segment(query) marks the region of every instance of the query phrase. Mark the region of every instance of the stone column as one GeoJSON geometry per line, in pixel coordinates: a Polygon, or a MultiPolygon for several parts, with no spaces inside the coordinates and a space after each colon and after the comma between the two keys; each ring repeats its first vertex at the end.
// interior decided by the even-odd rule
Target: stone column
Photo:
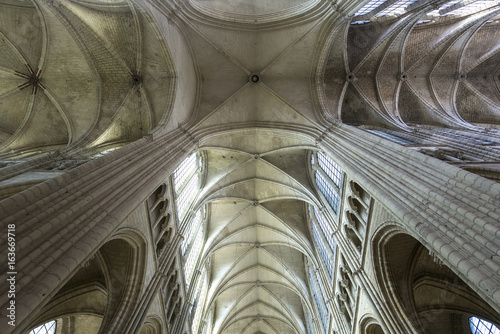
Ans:
{"type": "Polygon", "coordinates": [[[345,125],[339,125],[329,131],[319,146],[333,157],[348,174],[353,176],[378,201],[388,208],[399,221],[407,226],[409,233],[436,254],[497,311],[500,311],[500,184],[458,168],[436,159],[414,151],[356,128],[345,125]]]}
{"type": "MultiPolygon", "coordinates": [[[[71,170],[60,176],[37,185],[0,202],[0,220],[2,229],[6,235],[8,225],[14,224],[16,237],[16,327],[9,326],[6,321],[0,321],[0,333],[23,333],[30,321],[43,306],[72,276],[86,260],[102,246],[131,211],[149,196],[150,194],[197,145],[188,134],[181,130],[176,130],[152,140],[151,137],[141,139],[116,151],[71,170]]],[[[0,318],[5,319],[9,300],[7,296],[8,285],[3,283],[0,287],[0,318]]],[[[1,247],[3,268],[6,268],[7,247],[1,247]]]]}

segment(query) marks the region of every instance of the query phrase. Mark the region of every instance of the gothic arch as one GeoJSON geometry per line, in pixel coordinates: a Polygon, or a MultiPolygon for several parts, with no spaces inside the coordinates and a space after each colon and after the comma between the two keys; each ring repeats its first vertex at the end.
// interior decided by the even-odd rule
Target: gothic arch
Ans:
{"type": "Polygon", "coordinates": [[[392,225],[385,225],[376,232],[373,238],[373,258],[377,279],[384,297],[395,316],[410,319],[406,331],[418,333],[465,333],[469,333],[468,318],[474,315],[492,321],[500,316],[449,268],[440,260],[438,256],[430,251],[420,242],[400,227],[392,225]]]}
{"type": "Polygon", "coordinates": [[[163,334],[164,332],[162,324],[163,323],[159,317],[155,315],[151,316],[148,316],[145,320],[143,325],[139,333],[140,334],[163,334]]]}
{"type": "Polygon", "coordinates": [[[373,317],[370,315],[366,315],[361,319],[360,324],[360,333],[363,334],[385,334],[385,333],[382,328],[378,321],[373,317]]]}
{"type": "Polygon", "coordinates": [[[64,334],[87,334],[106,333],[113,330],[112,324],[120,323],[123,327],[123,322],[112,321],[117,317],[121,317],[125,319],[131,315],[128,309],[128,303],[138,298],[141,284],[144,276],[144,267],[146,251],[146,244],[144,238],[134,231],[123,229],[107,242],[84,263],[80,265],[80,269],[62,286],[50,301],[42,308],[29,327],[33,328],[56,318],[57,324],[64,334]]]}

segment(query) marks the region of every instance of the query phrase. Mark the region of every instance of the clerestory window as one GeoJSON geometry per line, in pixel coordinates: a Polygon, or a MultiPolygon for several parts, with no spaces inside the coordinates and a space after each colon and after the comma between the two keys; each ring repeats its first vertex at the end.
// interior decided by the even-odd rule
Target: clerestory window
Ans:
{"type": "Polygon", "coordinates": [[[48,322],[30,331],[29,334],[54,334],[56,330],[56,321],[54,320],[49,322],[48,322]]]}
{"type": "Polygon", "coordinates": [[[334,211],[336,213],[338,212],[340,200],[340,196],[339,195],[335,190],[328,182],[326,178],[320,173],[316,172],[316,183],[318,187],[321,192],[325,197],[327,201],[334,211]]]}
{"type": "Polygon", "coordinates": [[[379,136],[397,143],[403,145],[412,145],[416,144],[414,142],[404,138],[383,131],[371,129],[367,129],[366,131],[370,132],[379,136]]]}
{"type": "Polygon", "coordinates": [[[341,169],[332,159],[321,152],[318,152],[318,163],[325,173],[327,174],[337,187],[341,188],[342,175],[342,171],[341,169]]]}
{"type": "Polygon", "coordinates": [[[405,13],[407,7],[417,1],[418,0],[401,0],[394,3],[386,8],[375,15],[377,17],[392,16],[394,17],[399,16],[405,13]]]}
{"type": "Polygon", "coordinates": [[[198,171],[201,167],[201,161],[197,161],[196,154],[194,153],[183,161],[176,169],[173,174],[173,179],[174,189],[176,196],[176,205],[178,220],[180,222],[184,219],[196,195],[199,188],[199,175],[198,171]]]}
{"type": "Polygon", "coordinates": [[[318,250],[327,270],[329,274],[330,278],[333,278],[335,254],[336,242],[333,236],[333,231],[330,225],[326,222],[325,218],[321,212],[314,207],[314,216],[311,215],[311,211],[310,207],[309,210],[312,220],[311,220],[314,239],[318,250]]]}
{"type": "Polygon", "coordinates": [[[202,277],[199,281],[197,287],[195,295],[195,299],[194,314],[191,328],[193,333],[198,333],[199,328],[205,302],[207,294],[208,284],[208,275],[206,269],[203,272],[202,277]]]}
{"type": "Polygon", "coordinates": [[[314,170],[316,166],[319,166],[314,174],[315,182],[318,188],[335,213],[338,213],[340,203],[342,183],[343,181],[343,171],[333,160],[322,152],[317,152],[317,165],[315,164],[314,157],[312,154],[311,163],[314,170]]]}
{"type": "Polygon", "coordinates": [[[480,0],[472,1],[468,0],[464,0],[458,2],[443,9],[439,11],[439,14],[443,16],[451,15],[458,16],[464,16],[476,13],[494,6],[498,6],[499,3],[498,0],[480,0]]]}
{"type": "Polygon", "coordinates": [[[351,24],[362,24],[371,22],[369,19],[372,17],[387,17],[385,16],[395,17],[400,16],[406,13],[409,6],[418,1],[419,0],[372,0],[356,12],[354,16],[355,18],[351,24]]]}
{"type": "Polygon", "coordinates": [[[204,235],[205,233],[201,209],[199,209],[196,213],[193,219],[190,223],[188,227],[185,239],[181,245],[181,249],[184,265],[184,275],[188,288],[191,283],[194,271],[202,250],[204,243],[204,235]]]}
{"type": "Polygon", "coordinates": [[[177,194],[180,190],[180,189],[184,184],[189,177],[192,176],[195,171],[197,166],[196,161],[196,154],[193,153],[179,165],[176,169],[173,174],[174,188],[177,194]]]}
{"type": "Polygon", "coordinates": [[[319,279],[312,269],[313,268],[309,268],[309,280],[311,289],[313,293],[318,310],[319,311],[323,327],[326,333],[328,330],[328,316],[329,312],[326,303],[325,299],[325,295],[319,279]]]}
{"type": "Polygon", "coordinates": [[[369,13],[380,6],[381,5],[387,1],[385,0],[373,0],[369,2],[359,10],[355,13],[354,17],[364,15],[369,13]]]}
{"type": "Polygon", "coordinates": [[[332,252],[335,253],[336,245],[337,245],[336,241],[333,236],[333,231],[331,226],[326,220],[323,214],[315,207],[314,206],[314,211],[315,217],[321,228],[321,230],[332,252]]]}
{"type": "Polygon", "coordinates": [[[500,334],[500,329],[493,324],[489,322],[479,318],[475,317],[470,317],[469,319],[469,323],[471,331],[472,334],[500,334]]]}

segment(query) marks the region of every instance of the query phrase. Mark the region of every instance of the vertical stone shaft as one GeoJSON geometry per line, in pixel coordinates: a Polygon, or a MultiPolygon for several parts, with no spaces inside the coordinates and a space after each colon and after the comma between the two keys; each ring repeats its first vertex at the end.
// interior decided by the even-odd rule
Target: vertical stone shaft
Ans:
{"type": "Polygon", "coordinates": [[[349,175],[356,175],[362,185],[403,223],[407,225],[409,233],[435,253],[467,283],[498,311],[500,310],[500,184],[494,182],[406,148],[352,127],[341,125],[328,134],[321,145],[344,169],[349,175]]]}
{"type": "MultiPolygon", "coordinates": [[[[86,260],[102,246],[130,212],[146,198],[173,170],[182,159],[195,148],[195,144],[186,133],[179,130],[162,136],[152,142],[142,139],[114,152],[76,168],[60,176],[33,187],[0,202],[0,220],[2,228],[7,231],[7,224],[16,224],[16,280],[16,330],[5,322],[0,322],[0,332],[8,333],[14,329],[14,333],[22,332],[39,310],[72,276],[86,260]]],[[[6,308],[9,302],[7,295],[7,286],[2,283],[0,296],[1,318],[5,317],[6,308]]],[[[2,266],[6,267],[6,248],[2,248],[2,266]]]]}

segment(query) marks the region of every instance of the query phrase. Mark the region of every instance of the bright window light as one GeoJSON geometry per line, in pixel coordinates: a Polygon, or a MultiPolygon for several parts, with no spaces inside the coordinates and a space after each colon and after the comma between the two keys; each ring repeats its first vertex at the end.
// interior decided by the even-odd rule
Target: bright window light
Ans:
{"type": "Polygon", "coordinates": [[[336,241],[333,236],[333,231],[330,225],[326,220],[323,214],[315,207],[314,206],[314,211],[317,222],[318,222],[322,232],[326,239],[333,254],[334,252],[335,254],[336,244],[337,246],[336,241]]]}
{"type": "Polygon", "coordinates": [[[343,173],[341,169],[332,159],[321,152],[318,152],[318,161],[319,165],[323,170],[327,174],[337,187],[341,188],[342,175],[343,173]]]}
{"type": "Polygon", "coordinates": [[[359,16],[367,14],[387,1],[388,0],[373,0],[369,2],[357,12],[356,12],[354,16],[359,16]]]}
{"type": "Polygon", "coordinates": [[[180,164],[175,170],[173,174],[174,189],[177,194],[182,186],[192,174],[196,171],[197,167],[196,155],[197,154],[193,153],[180,164]]]}
{"type": "Polygon", "coordinates": [[[198,186],[198,182],[199,178],[198,173],[195,173],[176,199],[176,203],[179,222],[182,221],[186,214],[188,209],[190,206],[197,192],[198,186]]]}
{"type": "Polygon", "coordinates": [[[440,14],[439,12],[458,3],[462,1],[463,0],[451,0],[453,1],[446,2],[440,7],[439,8],[432,11],[427,14],[429,16],[439,16],[440,14]]]}
{"type": "Polygon", "coordinates": [[[309,272],[309,280],[310,284],[320,315],[325,332],[328,330],[328,311],[324,297],[324,294],[321,285],[319,287],[316,280],[318,279],[310,267],[309,272]]]}
{"type": "Polygon", "coordinates": [[[330,278],[333,278],[333,265],[332,260],[331,260],[324,244],[323,240],[320,235],[317,224],[314,220],[312,223],[313,231],[313,235],[314,239],[324,263],[326,267],[329,274],[330,278]]]}
{"type": "Polygon", "coordinates": [[[406,7],[407,7],[417,1],[418,0],[400,0],[402,1],[398,1],[381,11],[375,15],[376,17],[391,16],[399,16],[405,13],[406,11],[406,7]]]}
{"type": "Polygon", "coordinates": [[[181,253],[183,257],[189,245],[191,245],[193,239],[198,229],[201,225],[202,220],[201,217],[201,210],[198,210],[195,216],[187,228],[186,232],[185,233],[185,238],[182,243],[181,246],[181,253]]]}
{"type": "Polygon", "coordinates": [[[203,278],[199,282],[197,288],[196,297],[197,295],[196,302],[195,311],[192,323],[192,333],[198,333],[198,331],[203,310],[207,293],[208,285],[207,273],[204,269],[203,278]]]}
{"type": "Polygon", "coordinates": [[[316,183],[318,187],[318,188],[325,197],[327,201],[330,205],[336,214],[338,211],[339,207],[340,197],[333,187],[334,186],[331,186],[327,180],[318,170],[315,174],[316,183]]]}
{"type": "Polygon", "coordinates": [[[415,143],[411,141],[400,137],[383,131],[370,129],[365,130],[369,132],[370,132],[402,145],[414,145],[415,143]]]}
{"type": "Polygon", "coordinates": [[[187,258],[185,260],[184,271],[185,275],[186,285],[189,286],[194,272],[195,267],[201,252],[203,244],[204,231],[202,223],[197,229],[197,232],[195,237],[191,244],[188,247],[186,254],[187,258]]]}
{"type": "Polygon", "coordinates": [[[54,334],[56,329],[56,322],[55,320],[44,324],[36,328],[29,332],[29,334],[54,334]]]}
{"type": "Polygon", "coordinates": [[[307,322],[308,326],[309,334],[313,334],[314,333],[312,327],[312,323],[311,318],[309,312],[307,312],[307,322]]]}
{"type": "Polygon", "coordinates": [[[491,323],[488,322],[482,319],[480,319],[476,317],[472,317],[468,319],[470,320],[469,321],[471,332],[473,334],[500,334],[500,329],[491,323]]]}
{"type": "Polygon", "coordinates": [[[500,3],[498,0],[480,0],[478,1],[463,1],[456,4],[458,8],[454,9],[455,7],[448,8],[447,10],[442,10],[446,13],[441,12],[441,14],[446,15],[464,16],[472,14],[491,7],[499,5],[500,3]],[[460,6],[461,3],[464,6],[460,6]]]}

